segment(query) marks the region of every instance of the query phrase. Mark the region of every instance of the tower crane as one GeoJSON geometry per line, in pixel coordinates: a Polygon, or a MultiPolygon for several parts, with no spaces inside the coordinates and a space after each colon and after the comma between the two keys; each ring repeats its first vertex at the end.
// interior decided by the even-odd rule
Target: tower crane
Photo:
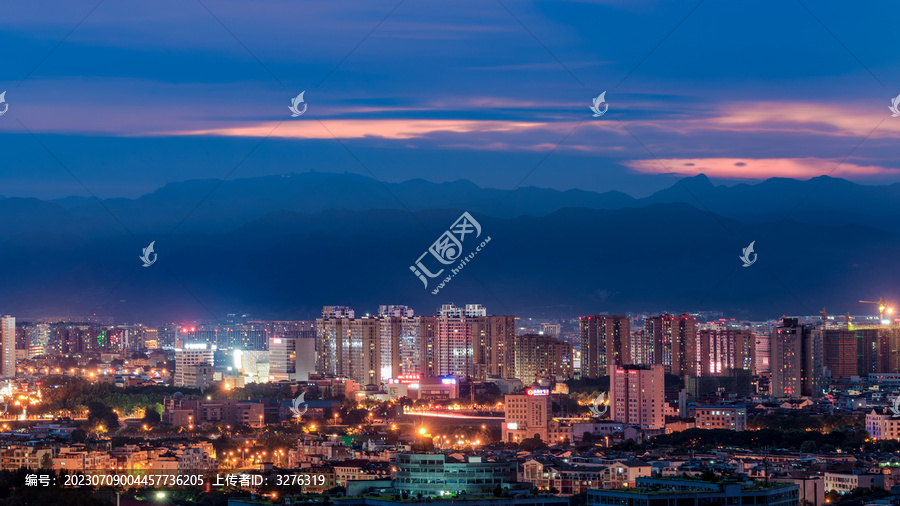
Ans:
{"type": "Polygon", "coordinates": [[[881,296],[878,301],[872,301],[860,300],[859,303],[868,304],[877,304],[879,311],[879,320],[883,322],[883,316],[886,311],[889,315],[894,312],[894,308],[889,306],[891,304],[886,301],[885,302],[881,296]]]}

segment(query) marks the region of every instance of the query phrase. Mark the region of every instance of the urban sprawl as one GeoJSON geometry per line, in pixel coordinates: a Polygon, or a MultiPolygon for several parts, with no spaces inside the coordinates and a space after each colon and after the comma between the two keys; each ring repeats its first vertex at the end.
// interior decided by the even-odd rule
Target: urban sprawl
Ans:
{"type": "Polygon", "coordinates": [[[220,321],[117,324],[107,317],[0,317],[0,501],[95,504],[285,504],[310,503],[381,505],[465,500],[466,504],[670,506],[767,505],[771,506],[900,505],[900,322],[891,303],[881,300],[852,314],[821,313],[759,322],[730,319],[719,313],[586,315],[553,320],[490,314],[481,304],[445,304],[433,315],[418,315],[408,306],[386,305],[365,316],[346,306],[326,306],[315,321],[263,321],[233,313],[220,321]]]}

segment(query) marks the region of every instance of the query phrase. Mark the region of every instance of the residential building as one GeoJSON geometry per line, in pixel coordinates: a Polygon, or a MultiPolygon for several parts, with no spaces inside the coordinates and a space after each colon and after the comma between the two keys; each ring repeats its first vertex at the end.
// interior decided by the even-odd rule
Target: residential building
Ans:
{"type": "Polygon", "coordinates": [[[620,365],[632,363],[630,319],[624,315],[601,315],[579,317],[580,338],[581,346],[581,376],[587,378],[595,378],[606,374],[610,365],[620,365]]]}
{"type": "Polygon", "coordinates": [[[505,419],[502,428],[502,440],[508,442],[520,442],[525,439],[538,438],[547,443],[554,443],[568,437],[571,442],[571,428],[553,419],[552,405],[553,401],[549,389],[539,388],[527,388],[524,394],[505,395],[505,419]]]}
{"type": "Polygon", "coordinates": [[[650,366],[631,365],[619,366],[611,365],[609,369],[610,381],[610,420],[652,429],[665,428],[664,407],[665,398],[664,373],[664,366],[660,364],[655,364],[650,366]]]}
{"type": "Polygon", "coordinates": [[[824,374],[822,332],[800,324],[798,318],[784,318],[781,326],[775,328],[771,336],[771,375],[770,392],[772,396],[781,398],[818,397],[822,392],[824,374]]]}
{"type": "Polygon", "coordinates": [[[857,488],[884,488],[884,474],[880,473],[847,473],[825,472],[825,493],[834,490],[843,493],[847,493],[857,488]]]}
{"type": "Polygon", "coordinates": [[[515,377],[521,380],[524,384],[528,385],[541,378],[552,377],[571,378],[573,374],[573,349],[571,345],[550,336],[531,334],[526,334],[515,338],[515,377]]]}
{"type": "Polygon", "coordinates": [[[741,330],[723,326],[718,328],[706,329],[697,331],[699,346],[697,376],[715,376],[724,374],[728,370],[740,369],[754,372],[754,337],[749,330],[741,330]]]}
{"type": "Polygon", "coordinates": [[[16,374],[16,328],[15,317],[7,315],[0,318],[0,378],[13,378],[16,374]]]}
{"type": "Polygon", "coordinates": [[[747,424],[747,410],[745,405],[699,405],[689,407],[689,416],[695,418],[695,427],[701,429],[724,429],[736,431],[745,431],[747,424]]]}
{"type": "Polygon", "coordinates": [[[900,414],[896,414],[891,409],[877,408],[866,414],[866,430],[873,439],[878,440],[890,440],[897,441],[900,437],[900,414]]]}
{"type": "Polygon", "coordinates": [[[651,476],[652,468],[650,464],[640,459],[620,461],[614,461],[610,463],[582,463],[574,464],[558,461],[539,459],[526,460],[523,466],[522,480],[531,484],[541,491],[558,490],[561,495],[573,495],[596,489],[614,489],[635,486],[637,478],[651,476]]]}
{"type": "Polygon", "coordinates": [[[692,316],[685,314],[679,316],[665,315],[651,317],[644,320],[644,325],[647,339],[651,340],[654,346],[653,364],[663,364],[666,373],[682,376],[697,376],[698,362],[698,348],[696,328],[696,321],[692,316]]]}

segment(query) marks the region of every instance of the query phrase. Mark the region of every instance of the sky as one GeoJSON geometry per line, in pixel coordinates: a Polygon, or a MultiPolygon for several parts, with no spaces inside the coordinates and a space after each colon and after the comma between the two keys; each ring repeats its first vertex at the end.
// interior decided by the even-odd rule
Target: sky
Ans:
{"type": "Polygon", "coordinates": [[[49,198],[73,195],[134,198],[174,181],[207,178],[239,178],[310,170],[360,173],[389,183],[419,178],[437,182],[468,179],[481,186],[508,189],[525,186],[624,192],[640,197],[671,185],[676,178],[704,173],[719,184],[753,182],[779,176],[805,179],[825,174],[871,185],[900,181],[897,151],[900,121],[888,108],[900,93],[895,6],[888,2],[784,1],[739,2],[716,0],[673,2],[635,0],[567,1],[484,0],[443,3],[416,0],[268,1],[207,0],[136,2],[77,0],[44,3],[16,0],[4,3],[0,31],[5,58],[0,70],[0,93],[5,92],[0,119],[0,196],[49,198]],[[287,107],[303,91],[306,113],[294,119],[287,107]],[[603,91],[608,111],[595,118],[589,107],[603,91]]]}

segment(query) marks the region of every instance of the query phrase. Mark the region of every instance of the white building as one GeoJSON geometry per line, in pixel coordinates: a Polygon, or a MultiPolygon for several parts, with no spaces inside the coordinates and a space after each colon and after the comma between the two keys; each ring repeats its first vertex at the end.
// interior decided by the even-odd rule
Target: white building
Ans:
{"type": "Polygon", "coordinates": [[[184,344],[182,348],[175,348],[175,373],[173,382],[175,386],[186,386],[185,377],[186,367],[190,365],[207,364],[214,367],[214,354],[217,346],[204,343],[192,343],[188,344],[184,344]]]}

